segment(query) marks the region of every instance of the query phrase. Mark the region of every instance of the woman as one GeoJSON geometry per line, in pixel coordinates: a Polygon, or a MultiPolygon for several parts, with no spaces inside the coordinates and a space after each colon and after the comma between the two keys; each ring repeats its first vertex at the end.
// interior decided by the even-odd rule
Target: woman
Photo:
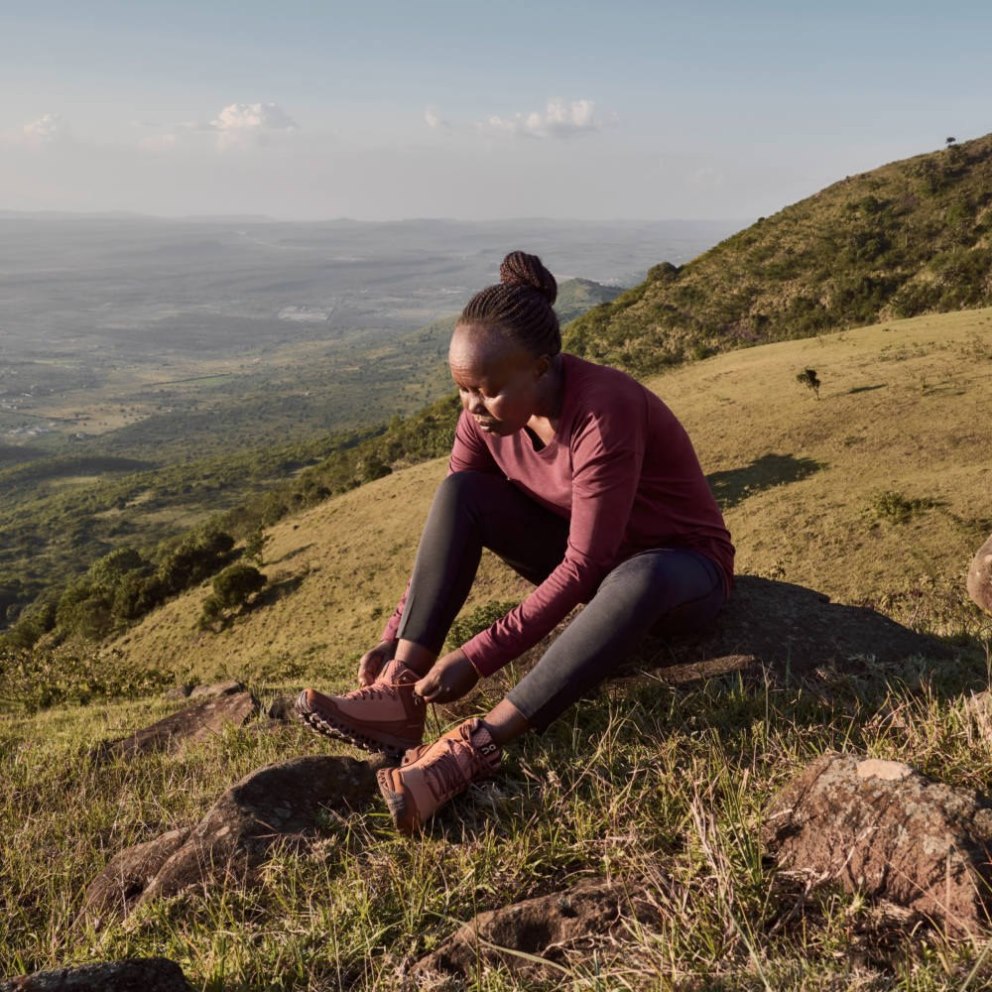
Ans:
{"type": "Polygon", "coordinates": [[[536,256],[513,251],[500,266],[501,282],[476,294],[463,311],[450,343],[449,362],[462,404],[447,475],[433,501],[408,589],[385,629],[381,643],[360,659],[360,689],[339,697],[305,689],[297,702],[298,713],[314,730],[404,759],[400,766],[379,771],[379,786],[399,830],[412,833],[450,798],[497,770],[502,747],[528,730],[542,731],[569,705],[612,672],[648,631],[685,631],[709,625],[731,592],[734,548],[685,431],[661,400],[626,374],[563,353],[554,303],[558,285],[536,256]],[[462,723],[431,744],[421,744],[427,702],[452,702],[543,638],[580,603],[587,604],[527,675],[485,716],[462,723]],[[456,650],[438,657],[446,636],[472,585],[483,547],[490,549],[537,587],[506,616],[456,650]]]}

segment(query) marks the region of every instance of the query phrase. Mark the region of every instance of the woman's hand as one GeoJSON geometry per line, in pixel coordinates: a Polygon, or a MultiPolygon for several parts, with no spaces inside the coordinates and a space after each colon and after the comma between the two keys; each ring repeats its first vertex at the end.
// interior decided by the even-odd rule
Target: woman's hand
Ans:
{"type": "Polygon", "coordinates": [[[446,703],[459,699],[472,689],[481,677],[461,649],[457,649],[439,659],[427,674],[414,685],[414,691],[427,702],[446,703]]]}
{"type": "Polygon", "coordinates": [[[397,641],[382,641],[362,656],[359,663],[358,678],[359,686],[364,687],[372,684],[380,674],[383,668],[395,656],[397,641]]]}

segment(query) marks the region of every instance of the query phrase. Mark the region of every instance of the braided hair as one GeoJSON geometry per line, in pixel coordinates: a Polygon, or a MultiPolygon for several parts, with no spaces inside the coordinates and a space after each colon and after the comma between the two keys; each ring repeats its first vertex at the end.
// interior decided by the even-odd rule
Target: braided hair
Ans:
{"type": "Polygon", "coordinates": [[[514,250],[505,257],[500,267],[500,283],[487,287],[473,296],[460,315],[459,325],[472,324],[495,330],[522,346],[536,357],[544,355],[555,356],[561,351],[561,336],[558,318],[552,306],[557,296],[557,284],[555,278],[544,266],[538,256],[514,250]]]}

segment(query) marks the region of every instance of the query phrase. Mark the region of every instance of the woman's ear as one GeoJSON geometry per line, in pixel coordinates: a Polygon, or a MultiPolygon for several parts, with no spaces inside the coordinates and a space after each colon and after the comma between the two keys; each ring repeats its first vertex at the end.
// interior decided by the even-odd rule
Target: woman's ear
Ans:
{"type": "Polygon", "coordinates": [[[553,363],[551,357],[547,355],[542,355],[536,359],[534,368],[536,380],[542,378],[550,371],[553,363]]]}

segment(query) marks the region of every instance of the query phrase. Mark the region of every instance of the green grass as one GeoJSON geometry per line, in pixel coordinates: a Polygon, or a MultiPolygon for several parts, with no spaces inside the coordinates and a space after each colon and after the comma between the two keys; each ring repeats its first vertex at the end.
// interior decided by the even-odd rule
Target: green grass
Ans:
{"type": "Polygon", "coordinates": [[[992,248],[988,247],[992,224],[992,134],[960,145],[883,166],[863,174],[846,178],[736,234],[680,268],[664,262],[651,269],[647,280],[608,304],[595,307],[566,328],[566,349],[644,375],[687,360],[772,341],[799,338],[883,320],[992,305],[992,248]]]}
{"type": "MultiPolygon", "coordinates": [[[[90,741],[162,716],[167,705],[152,700],[51,710],[31,721],[9,720],[0,740],[6,788],[0,804],[5,910],[0,920],[0,975],[77,962],[161,953],[180,962],[198,989],[211,992],[348,988],[399,989],[403,966],[436,946],[471,914],[598,875],[647,884],[658,915],[591,959],[573,961],[550,988],[627,989],[957,989],[977,965],[980,989],[992,976],[981,945],[949,944],[936,935],[899,938],[862,898],[835,890],[805,893],[763,861],[757,838],[762,809],[777,787],[812,757],[829,749],[859,749],[877,757],[898,758],[961,787],[982,788],[992,774],[992,743],[978,734],[958,700],[962,690],[987,684],[983,658],[935,668],[924,659],[855,678],[837,672],[798,686],[730,676],[693,686],[667,686],[651,673],[608,686],[597,698],[582,703],[542,738],[531,737],[510,751],[499,779],[455,801],[418,841],[395,836],[382,807],[332,825],[310,854],[279,854],[250,885],[220,884],[141,908],[125,922],[98,933],[74,925],[84,886],[117,850],[196,821],[224,788],[254,768],[301,753],[324,752],[325,743],[292,726],[276,736],[233,730],[184,753],[97,766],[84,756],[90,741]]],[[[479,974],[471,989],[534,989],[497,971],[479,974]]],[[[491,703],[501,683],[488,684],[476,705],[491,703]]],[[[255,686],[266,699],[277,687],[255,686]]]]}

